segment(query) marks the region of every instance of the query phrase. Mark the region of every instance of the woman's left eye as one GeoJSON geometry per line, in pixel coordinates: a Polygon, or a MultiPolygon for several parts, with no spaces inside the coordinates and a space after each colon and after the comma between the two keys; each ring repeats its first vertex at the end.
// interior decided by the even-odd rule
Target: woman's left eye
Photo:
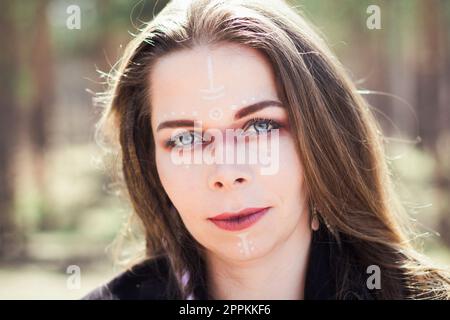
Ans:
{"type": "Polygon", "coordinates": [[[278,129],[282,126],[281,125],[275,121],[270,119],[256,118],[255,118],[246,123],[243,130],[244,130],[246,134],[250,133],[251,134],[263,134],[269,132],[274,129],[278,129]]]}

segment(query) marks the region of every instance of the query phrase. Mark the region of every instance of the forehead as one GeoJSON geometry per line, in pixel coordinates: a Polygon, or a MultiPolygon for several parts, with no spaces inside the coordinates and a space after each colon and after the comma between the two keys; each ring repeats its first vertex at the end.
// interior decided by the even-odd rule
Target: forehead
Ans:
{"type": "Polygon", "coordinates": [[[215,46],[198,46],[191,49],[183,49],[164,56],[156,61],[150,74],[150,94],[153,113],[177,111],[184,109],[194,108],[198,109],[228,105],[236,103],[245,99],[250,99],[258,97],[276,97],[276,88],[272,68],[266,57],[255,49],[241,45],[228,43],[215,46]]]}

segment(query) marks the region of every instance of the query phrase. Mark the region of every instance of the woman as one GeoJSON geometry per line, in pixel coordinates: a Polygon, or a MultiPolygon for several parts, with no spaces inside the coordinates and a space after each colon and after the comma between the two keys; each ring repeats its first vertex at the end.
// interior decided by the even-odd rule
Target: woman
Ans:
{"type": "Polygon", "coordinates": [[[367,105],[325,44],[302,17],[281,1],[200,1],[170,2],[128,46],[120,67],[114,74],[111,89],[105,100],[107,107],[100,123],[102,132],[110,132],[119,144],[123,176],[133,208],[144,228],[147,252],[145,260],[88,295],[86,299],[392,299],[449,298],[449,274],[426,263],[409,242],[410,230],[394,197],[382,148],[382,138],[367,105]]]}

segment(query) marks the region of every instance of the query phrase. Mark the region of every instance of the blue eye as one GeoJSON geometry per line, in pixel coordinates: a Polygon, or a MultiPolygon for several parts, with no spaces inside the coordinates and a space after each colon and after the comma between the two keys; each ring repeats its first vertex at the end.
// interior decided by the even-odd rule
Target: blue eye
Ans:
{"type": "Polygon", "coordinates": [[[255,118],[248,121],[244,127],[244,131],[245,131],[247,135],[248,133],[253,134],[262,134],[267,133],[274,129],[278,129],[281,128],[281,125],[275,121],[270,119],[259,118],[255,118]]]}
{"type": "MultiPolygon", "coordinates": [[[[174,136],[170,139],[165,142],[166,147],[171,148],[188,148],[200,144],[204,144],[208,143],[208,139],[206,134],[204,138],[202,134],[198,132],[192,131],[185,131],[174,136]]],[[[282,125],[275,121],[270,119],[258,118],[253,118],[246,123],[243,128],[244,135],[253,135],[266,134],[275,129],[282,128],[282,125]]]]}
{"type": "Polygon", "coordinates": [[[203,139],[201,134],[195,132],[187,131],[189,132],[184,132],[177,135],[176,135],[172,138],[166,142],[166,146],[179,148],[189,147],[196,144],[203,143],[203,139]]]}

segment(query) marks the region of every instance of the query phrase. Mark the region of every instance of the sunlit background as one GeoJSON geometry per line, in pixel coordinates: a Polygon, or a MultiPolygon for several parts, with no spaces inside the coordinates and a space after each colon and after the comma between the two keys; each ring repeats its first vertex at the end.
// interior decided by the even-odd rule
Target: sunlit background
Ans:
{"type": "MultiPolygon", "coordinates": [[[[74,0],[70,1],[24,1],[2,0],[0,4],[0,182],[0,299],[78,299],[122,270],[113,264],[111,244],[131,211],[126,203],[110,191],[110,180],[98,162],[100,150],[94,141],[94,127],[100,111],[92,105],[93,93],[105,89],[97,70],[107,72],[120,56],[124,47],[144,22],[149,20],[165,6],[165,1],[74,0]],[[81,272],[80,286],[70,286],[74,268],[81,272]],[[73,28],[73,15],[79,8],[80,28],[73,28]]],[[[388,155],[401,198],[423,232],[423,251],[438,263],[450,266],[450,1],[428,0],[367,1],[363,0],[309,0],[288,2],[302,9],[323,35],[371,104],[384,130],[388,155]],[[368,9],[371,4],[380,7],[381,29],[369,29],[372,10],[368,9]]]]}

